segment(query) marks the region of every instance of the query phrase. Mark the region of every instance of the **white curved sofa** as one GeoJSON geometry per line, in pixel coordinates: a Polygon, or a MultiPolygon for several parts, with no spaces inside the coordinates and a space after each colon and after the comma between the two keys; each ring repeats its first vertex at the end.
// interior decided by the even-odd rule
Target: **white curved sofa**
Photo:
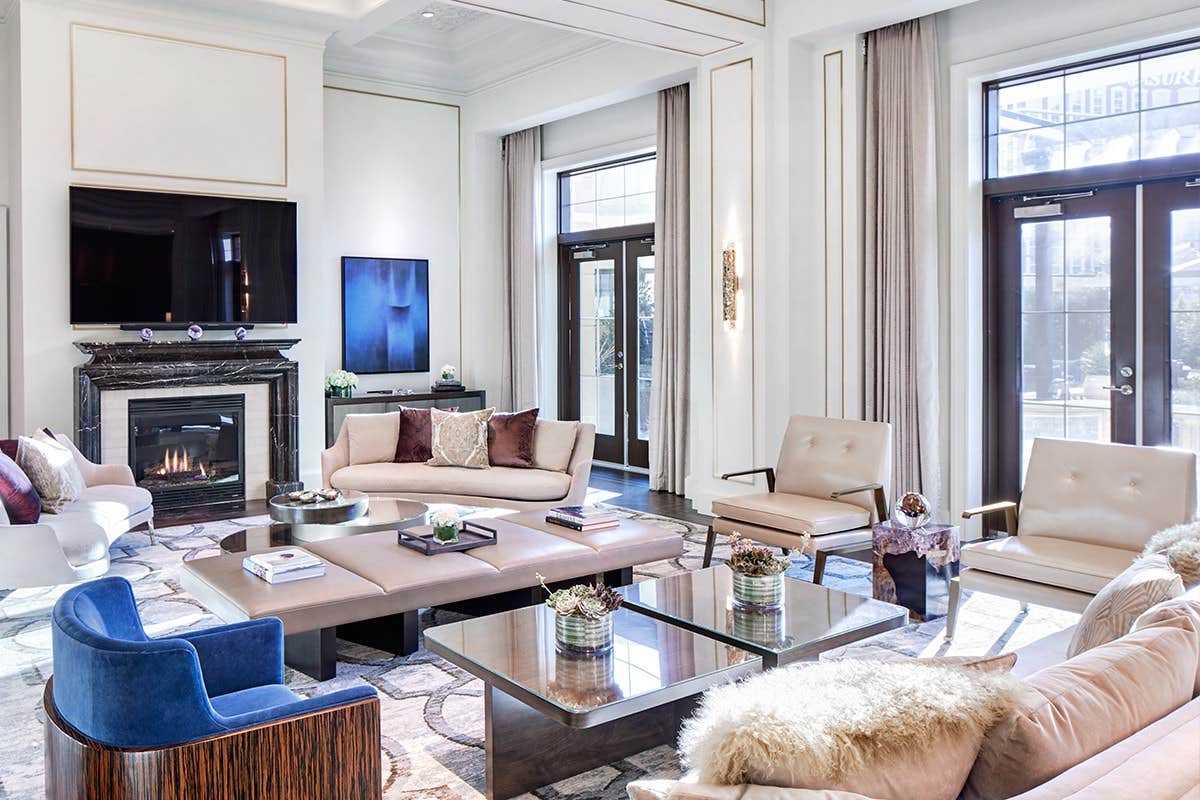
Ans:
{"type": "Polygon", "coordinates": [[[595,429],[590,423],[538,419],[535,427],[533,468],[490,467],[482,470],[457,467],[433,467],[423,463],[397,463],[393,460],[399,434],[399,414],[395,412],[380,414],[347,414],[334,445],[322,453],[323,484],[335,488],[361,491],[371,496],[400,497],[428,502],[494,506],[525,510],[543,509],[561,505],[582,505],[586,496],[593,457],[595,429]]]}
{"type": "Polygon", "coordinates": [[[131,469],[125,465],[101,465],[88,461],[67,437],[59,434],[55,437],[72,451],[87,486],[78,500],[57,514],[42,513],[36,524],[12,524],[0,504],[0,588],[17,588],[71,583],[104,575],[110,567],[109,546],[123,534],[144,523],[152,527],[154,511],[150,492],[136,485],[131,469]]]}

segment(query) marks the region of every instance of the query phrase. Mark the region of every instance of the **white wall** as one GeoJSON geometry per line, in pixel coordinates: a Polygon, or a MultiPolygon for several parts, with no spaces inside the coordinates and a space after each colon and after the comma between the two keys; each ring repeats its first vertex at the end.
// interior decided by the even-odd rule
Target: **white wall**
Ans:
{"type": "Polygon", "coordinates": [[[544,161],[559,159],[603,147],[610,147],[625,142],[631,142],[655,136],[657,124],[657,96],[653,93],[581,114],[553,121],[543,126],[542,155],[544,161]]]}
{"type": "MultiPolygon", "coordinates": [[[[325,271],[332,276],[327,297],[324,364],[327,371],[342,367],[340,281],[342,256],[372,256],[429,260],[430,300],[430,368],[436,370],[446,363],[461,365],[459,241],[459,106],[440,101],[402,98],[329,87],[325,91],[325,271]]],[[[404,388],[429,390],[430,373],[360,376],[360,389],[404,388]]]]}
{"type": "MultiPolygon", "coordinates": [[[[108,10],[95,4],[25,0],[20,7],[20,68],[19,172],[14,191],[19,208],[12,245],[13,429],[23,432],[39,424],[70,431],[73,425],[74,366],[84,360],[72,345],[77,340],[130,338],[111,328],[73,329],[69,322],[68,247],[69,243],[68,186],[74,183],[245,196],[284,197],[298,204],[298,325],[256,329],[252,336],[298,338],[303,342],[288,354],[300,363],[300,446],[302,479],[319,482],[319,453],[323,444],[322,378],[325,365],[326,318],[338,274],[328,269],[322,240],[324,223],[323,192],[322,43],[276,28],[272,36],[234,31],[218,20],[168,18],[151,13],[108,10]],[[269,99],[287,108],[287,138],[275,144],[275,157],[288,159],[285,186],[72,170],[71,109],[71,24],[75,22],[214,44],[223,47],[277,54],[287,59],[287,95],[269,99]]],[[[153,109],[165,118],[182,111],[189,98],[175,92],[193,77],[186,69],[188,59],[166,46],[142,89],[153,93],[153,109]]],[[[90,106],[82,131],[124,131],[124,119],[109,116],[103,107],[90,106]]],[[[262,97],[241,94],[234,71],[226,88],[228,124],[237,125],[240,104],[262,102],[262,97]]],[[[102,138],[85,143],[101,157],[125,155],[128,151],[105,151],[102,138]]],[[[189,147],[204,153],[213,143],[194,133],[189,147]]],[[[260,148],[265,139],[248,136],[260,148]]]]}

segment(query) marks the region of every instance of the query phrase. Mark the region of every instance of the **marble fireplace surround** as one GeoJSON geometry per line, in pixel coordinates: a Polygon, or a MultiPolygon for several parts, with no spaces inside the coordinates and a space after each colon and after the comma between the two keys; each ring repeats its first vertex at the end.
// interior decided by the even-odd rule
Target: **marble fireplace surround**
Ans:
{"type": "MultiPolygon", "coordinates": [[[[157,396],[163,388],[177,387],[187,389],[264,385],[267,393],[268,465],[265,495],[299,488],[298,364],[282,354],[300,341],[295,339],[251,340],[143,342],[75,342],[77,348],[92,358],[76,368],[75,412],[77,445],[87,458],[99,462],[102,458],[102,393],[152,390],[157,396]]],[[[247,484],[248,498],[260,496],[259,491],[247,484]]],[[[121,419],[121,436],[125,436],[125,418],[121,419]]]]}

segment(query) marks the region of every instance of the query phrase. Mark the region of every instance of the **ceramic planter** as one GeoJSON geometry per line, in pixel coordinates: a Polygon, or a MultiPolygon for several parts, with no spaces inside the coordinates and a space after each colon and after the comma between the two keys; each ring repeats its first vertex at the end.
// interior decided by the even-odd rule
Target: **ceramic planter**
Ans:
{"type": "Polygon", "coordinates": [[[754,576],[744,575],[734,572],[733,577],[733,592],[735,600],[739,605],[751,608],[776,608],[782,604],[784,575],[781,573],[763,576],[754,576]]]}
{"type": "Polygon", "coordinates": [[[574,616],[567,616],[556,613],[556,641],[559,648],[566,652],[583,654],[604,653],[611,649],[613,641],[613,623],[611,613],[599,619],[592,619],[574,616]]]}

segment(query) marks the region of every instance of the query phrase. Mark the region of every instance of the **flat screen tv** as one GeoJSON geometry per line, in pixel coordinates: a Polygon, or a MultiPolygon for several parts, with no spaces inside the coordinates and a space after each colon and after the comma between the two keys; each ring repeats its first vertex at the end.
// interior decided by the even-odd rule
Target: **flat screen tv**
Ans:
{"type": "Polygon", "coordinates": [[[293,323],[297,321],[296,205],[292,202],[81,187],[70,187],[71,323],[176,326],[233,323],[293,323]]]}

